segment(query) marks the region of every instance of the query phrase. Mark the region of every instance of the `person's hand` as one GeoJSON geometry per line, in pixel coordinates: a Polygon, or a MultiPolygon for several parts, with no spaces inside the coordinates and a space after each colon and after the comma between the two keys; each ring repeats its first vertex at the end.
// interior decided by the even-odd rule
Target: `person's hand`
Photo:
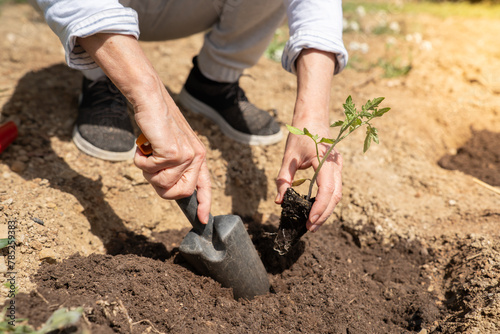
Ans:
{"type": "MultiPolygon", "coordinates": [[[[296,62],[297,78],[297,96],[292,125],[301,130],[306,127],[311,133],[316,134],[321,138],[331,138],[329,131],[329,109],[331,82],[336,65],[335,54],[313,49],[303,49],[296,62]]],[[[307,229],[313,232],[317,231],[332,213],[335,207],[341,199],[342,187],[341,173],[342,169],[342,159],[339,153],[334,150],[322,166],[316,180],[318,192],[306,225],[307,229]]],[[[289,134],[286,145],[282,166],[278,175],[277,182],[278,194],[275,201],[278,205],[282,203],[285,190],[291,186],[296,170],[313,167],[315,171],[319,164],[316,154],[315,144],[309,137],[289,134]]],[[[327,144],[321,144],[319,148],[320,159],[324,157],[329,147],[327,144]]]]}
{"type": "MultiPolygon", "coordinates": [[[[330,216],[342,197],[342,180],[341,176],[342,166],[342,156],[334,149],[323,165],[316,180],[318,190],[316,198],[311,210],[306,226],[309,231],[316,232],[321,226],[330,216]]],[[[315,143],[310,138],[305,136],[295,135],[290,133],[288,136],[285,151],[281,168],[276,181],[278,192],[275,202],[280,205],[283,200],[284,193],[291,185],[297,170],[310,168],[312,166],[315,171],[319,164],[316,155],[315,143]]],[[[328,124],[308,123],[303,122],[292,125],[300,129],[307,128],[312,134],[318,134],[320,138],[325,137],[330,138],[328,124]]],[[[330,145],[322,143],[319,147],[319,154],[321,158],[325,155],[330,145]]]]}
{"type": "Polygon", "coordinates": [[[197,188],[198,210],[198,217],[202,223],[208,223],[211,203],[211,182],[205,159],[205,148],[185,119],[164,86],[159,76],[143,52],[138,42],[133,36],[117,34],[100,33],[83,38],[78,38],[77,41],[88,53],[120,90],[132,105],[134,109],[136,122],[152,146],[153,154],[147,157],[138,150],[133,161],[142,170],[145,177],[152,185],[158,194],[164,199],[178,199],[190,196],[197,188]]]}
{"type": "Polygon", "coordinates": [[[210,211],[211,193],[211,182],[205,158],[205,148],[184,118],[170,96],[165,92],[164,101],[153,102],[148,101],[147,105],[135,106],[135,118],[144,135],[148,140],[153,151],[151,155],[146,156],[138,148],[134,160],[137,167],[143,170],[143,174],[146,179],[154,188],[160,197],[167,199],[178,199],[190,196],[197,188],[198,210],[198,217],[202,223],[207,223],[210,211]]]}

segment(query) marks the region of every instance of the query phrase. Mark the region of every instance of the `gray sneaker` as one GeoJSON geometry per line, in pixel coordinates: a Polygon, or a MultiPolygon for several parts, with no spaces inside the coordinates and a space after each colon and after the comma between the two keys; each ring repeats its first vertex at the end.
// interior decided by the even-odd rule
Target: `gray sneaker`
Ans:
{"type": "Polygon", "coordinates": [[[205,77],[198,68],[196,56],[193,60],[193,67],[184,86],[179,95],[179,101],[182,106],[195,113],[199,113],[210,119],[218,125],[223,133],[228,137],[238,142],[251,145],[268,145],[277,143],[282,139],[283,135],[280,126],[273,117],[267,112],[258,108],[250,102],[248,100],[238,81],[234,83],[221,83],[213,81],[205,77]]]}
{"type": "Polygon", "coordinates": [[[87,154],[104,160],[117,161],[123,161],[133,158],[135,151],[135,137],[133,127],[128,112],[127,103],[125,98],[112,82],[107,78],[96,81],[91,81],[85,78],[83,79],[81,99],[78,110],[78,116],[73,133],[73,140],[76,146],[82,151],[87,154]]]}

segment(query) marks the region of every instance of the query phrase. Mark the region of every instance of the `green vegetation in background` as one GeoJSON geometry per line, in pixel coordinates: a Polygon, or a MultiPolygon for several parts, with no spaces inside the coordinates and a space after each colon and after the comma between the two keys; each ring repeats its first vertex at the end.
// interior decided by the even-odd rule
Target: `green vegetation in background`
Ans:
{"type": "Polygon", "coordinates": [[[27,3],[27,0],[0,0],[0,6],[4,5],[5,4],[14,4],[23,3],[27,3]]]}
{"type": "Polygon", "coordinates": [[[0,313],[0,333],[25,334],[42,334],[60,332],[60,331],[77,323],[83,313],[83,308],[80,307],[75,310],[71,311],[65,308],[63,308],[56,310],[42,327],[40,330],[36,331],[30,326],[24,323],[28,319],[16,319],[16,326],[9,325],[10,318],[6,314],[7,309],[0,313]]]}
{"type": "Polygon", "coordinates": [[[277,62],[281,62],[281,57],[286,43],[288,39],[288,28],[286,24],[276,30],[272,40],[265,52],[266,57],[277,62]]]}
{"type": "Polygon", "coordinates": [[[343,2],[343,7],[344,13],[350,13],[355,12],[357,7],[361,6],[365,7],[367,13],[383,10],[393,14],[403,13],[412,14],[418,13],[431,14],[443,18],[455,16],[473,18],[500,18],[500,0],[485,1],[478,3],[472,3],[464,1],[451,2],[427,1],[416,1],[406,2],[400,6],[392,2],[374,1],[368,2],[365,0],[348,0],[343,2]]]}
{"type": "Polygon", "coordinates": [[[390,60],[385,59],[381,58],[378,62],[377,65],[381,67],[384,71],[384,78],[393,78],[407,75],[411,71],[412,67],[411,63],[407,64],[403,64],[401,58],[398,58],[390,60]]]}
{"type": "Polygon", "coordinates": [[[9,239],[7,238],[3,238],[5,239],[0,239],[0,249],[7,247],[9,244],[9,239]]]}

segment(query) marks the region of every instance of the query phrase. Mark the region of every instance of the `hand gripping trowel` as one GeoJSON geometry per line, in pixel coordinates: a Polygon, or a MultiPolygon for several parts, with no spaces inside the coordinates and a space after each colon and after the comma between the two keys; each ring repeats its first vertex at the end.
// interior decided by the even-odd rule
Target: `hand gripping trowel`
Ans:
{"type": "MultiPolygon", "coordinates": [[[[214,217],[210,214],[209,222],[205,225],[200,222],[197,216],[198,203],[196,190],[191,196],[176,201],[193,227],[183,240],[179,248],[180,252],[185,259],[200,273],[211,277],[225,287],[233,289],[234,299],[246,298],[251,299],[256,296],[268,293],[270,286],[265,268],[246,230],[240,217],[235,215],[221,215],[214,217]]],[[[151,150],[147,149],[147,141],[142,134],[137,141],[138,146],[145,155],[151,154],[151,150]]]]}

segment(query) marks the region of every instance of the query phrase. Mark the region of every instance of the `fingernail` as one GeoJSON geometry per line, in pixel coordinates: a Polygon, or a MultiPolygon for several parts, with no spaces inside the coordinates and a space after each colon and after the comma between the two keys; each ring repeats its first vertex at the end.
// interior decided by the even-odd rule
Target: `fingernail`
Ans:
{"type": "Polygon", "coordinates": [[[310,231],[314,233],[315,232],[317,232],[320,227],[320,225],[311,225],[310,230],[310,231]]]}
{"type": "Polygon", "coordinates": [[[275,199],[275,202],[279,202],[280,198],[280,194],[278,193],[275,199]]]}
{"type": "Polygon", "coordinates": [[[319,218],[319,215],[313,215],[315,216],[311,217],[310,221],[312,225],[313,224],[314,225],[319,218]]]}

